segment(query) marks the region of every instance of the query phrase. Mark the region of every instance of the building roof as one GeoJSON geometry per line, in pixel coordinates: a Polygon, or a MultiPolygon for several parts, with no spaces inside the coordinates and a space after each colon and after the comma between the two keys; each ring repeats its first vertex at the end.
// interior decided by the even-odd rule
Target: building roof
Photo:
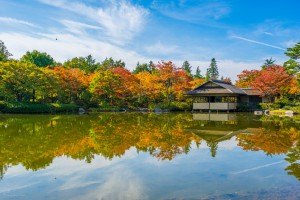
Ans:
{"type": "Polygon", "coordinates": [[[186,93],[189,95],[198,94],[245,94],[243,95],[247,94],[246,92],[239,88],[231,84],[231,83],[218,80],[210,80],[199,86],[193,90],[192,90],[186,93]],[[213,87],[209,88],[204,86],[208,84],[209,83],[213,83],[219,86],[220,87],[213,87]]]}
{"type": "Polygon", "coordinates": [[[241,88],[247,95],[252,96],[261,96],[262,93],[258,90],[253,88],[241,88]]]}

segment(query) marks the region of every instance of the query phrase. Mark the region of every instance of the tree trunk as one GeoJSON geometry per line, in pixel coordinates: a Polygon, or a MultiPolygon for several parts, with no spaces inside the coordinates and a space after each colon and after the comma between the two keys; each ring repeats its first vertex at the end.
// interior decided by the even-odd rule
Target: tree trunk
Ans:
{"type": "Polygon", "coordinates": [[[32,101],[35,102],[35,89],[33,89],[32,92],[32,101]]]}

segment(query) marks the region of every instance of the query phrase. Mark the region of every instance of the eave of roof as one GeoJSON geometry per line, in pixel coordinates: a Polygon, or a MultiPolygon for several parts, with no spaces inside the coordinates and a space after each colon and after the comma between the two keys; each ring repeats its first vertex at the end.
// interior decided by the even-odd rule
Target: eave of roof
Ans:
{"type": "Polygon", "coordinates": [[[189,94],[203,94],[207,93],[214,94],[225,94],[229,93],[234,94],[246,94],[246,92],[239,88],[235,86],[230,83],[217,80],[209,80],[196,88],[193,90],[186,93],[189,94]],[[208,83],[209,82],[211,82],[220,86],[225,89],[216,88],[206,89],[201,89],[202,86],[208,83]]]}

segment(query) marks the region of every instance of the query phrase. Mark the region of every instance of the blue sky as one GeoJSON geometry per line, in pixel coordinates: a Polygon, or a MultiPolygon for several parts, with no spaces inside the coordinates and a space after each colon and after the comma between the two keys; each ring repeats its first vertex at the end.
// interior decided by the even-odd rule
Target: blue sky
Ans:
{"type": "Polygon", "coordinates": [[[4,41],[8,49],[12,53],[14,58],[19,58],[27,51],[38,50],[50,54],[55,60],[63,62],[74,57],[91,55],[99,61],[103,60],[107,57],[125,60],[127,68],[131,70],[135,68],[137,62],[147,62],[151,60],[155,62],[162,60],[171,60],[179,66],[187,59],[192,65],[194,71],[198,65],[204,75],[212,57],[217,59],[220,74],[235,80],[237,75],[244,69],[258,69],[266,59],[271,57],[281,64],[287,59],[284,54],[285,48],[294,46],[300,39],[300,16],[299,11],[300,1],[296,0],[251,0],[246,1],[234,0],[176,0],[170,1],[156,0],[38,0],[0,0],[0,40],[4,41]]]}

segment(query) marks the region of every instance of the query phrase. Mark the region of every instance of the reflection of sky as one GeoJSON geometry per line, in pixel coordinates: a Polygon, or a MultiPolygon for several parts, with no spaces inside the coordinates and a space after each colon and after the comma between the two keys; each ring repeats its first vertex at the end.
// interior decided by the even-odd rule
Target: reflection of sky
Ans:
{"type": "Polygon", "coordinates": [[[22,166],[16,166],[9,169],[0,183],[0,199],[76,199],[80,200],[87,199],[153,199],[192,198],[209,197],[207,196],[251,192],[264,190],[267,191],[273,188],[284,188],[290,185],[300,186],[299,182],[292,176],[288,176],[284,170],[287,165],[283,156],[266,157],[264,152],[258,152],[244,151],[237,147],[234,137],[233,139],[219,143],[216,157],[212,158],[209,147],[208,149],[204,141],[198,150],[194,144],[190,152],[187,154],[177,156],[171,161],[160,161],[144,152],[137,154],[134,148],[129,149],[123,157],[110,160],[97,156],[90,164],[80,161],[65,157],[56,158],[50,166],[45,169],[33,172],[27,171],[22,166]]]}

